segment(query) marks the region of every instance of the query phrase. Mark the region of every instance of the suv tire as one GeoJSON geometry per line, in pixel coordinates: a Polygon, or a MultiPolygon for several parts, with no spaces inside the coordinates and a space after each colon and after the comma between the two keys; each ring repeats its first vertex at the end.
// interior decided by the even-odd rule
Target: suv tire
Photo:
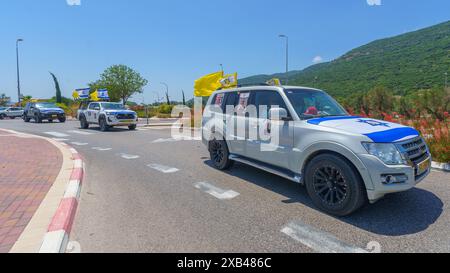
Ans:
{"type": "Polygon", "coordinates": [[[108,131],[109,127],[107,124],[106,119],[104,116],[101,116],[99,119],[99,123],[100,129],[103,133],[104,132],[108,131]]]}
{"type": "Polygon", "coordinates": [[[66,122],[66,118],[64,117],[62,118],[60,118],[58,119],[60,123],[65,123],[66,122]]]}
{"type": "Polygon", "coordinates": [[[136,130],[137,126],[138,125],[131,125],[127,127],[130,129],[128,130],[133,130],[131,131],[136,130]]]}
{"type": "Polygon", "coordinates": [[[37,114],[35,114],[34,119],[36,123],[42,123],[42,118],[37,114]]]}
{"type": "Polygon", "coordinates": [[[30,118],[28,118],[25,114],[23,117],[24,122],[28,123],[29,121],[30,123],[30,118]]]}
{"type": "Polygon", "coordinates": [[[229,152],[226,141],[222,140],[214,140],[209,142],[209,145],[210,157],[213,163],[214,167],[220,170],[225,170],[229,169],[234,165],[234,161],[229,159],[229,152]]]}
{"type": "Polygon", "coordinates": [[[2,120],[6,118],[6,115],[4,114],[0,114],[0,120],[2,120]]]}
{"type": "Polygon", "coordinates": [[[305,172],[305,180],[307,191],[313,202],[317,207],[328,214],[341,217],[346,216],[351,214],[363,206],[368,201],[366,189],[360,176],[354,166],[346,159],[340,156],[332,154],[323,154],[313,158],[308,165],[305,172]]]}
{"type": "Polygon", "coordinates": [[[80,117],[80,125],[81,129],[88,129],[89,127],[89,123],[87,121],[85,116],[83,115],[81,116],[80,117]]]}

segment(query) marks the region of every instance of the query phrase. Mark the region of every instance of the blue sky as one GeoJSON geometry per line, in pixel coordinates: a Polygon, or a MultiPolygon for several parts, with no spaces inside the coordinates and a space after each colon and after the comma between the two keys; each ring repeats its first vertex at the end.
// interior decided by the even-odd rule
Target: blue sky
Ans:
{"type": "MultiPolygon", "coordinates": [[[[318,56],[325,61],[331,60],[356,47],[372,41],[433,25],[450,19],[450,0],[347,0],[343,1],[319,0],[231,0],[227,1],[201,0],[82,0],[80,6],[71,6],[66,3],[79,0],[4,0],[0,12],[0,93],[5,93],[17,100],[15,53],[15,40],[20,37],[25,40],[21,45],[21,66],[22,90],[24,94],[42,98],[54,96],[54,86],[48,71],[54,72],[59,79],[64,95],[69,97],[75,88],[81,88],[94,81],[105,68],[114,64],[126,64],[139,71],[150,83],[145,89],[145,102],[153,102],[158,91],[162,97],[164,88],[159,82],[168,82],[172,99],[181,99],[181,88],[192,98],[193,81],[202,75],[219,70],[219,64],[223,63],[226,72],[238,72],[240,77],[264,73],[275,73],[284,71],[284,43],[277,35],[281,33],[289,35],[291,48],[290,69],[297,70],[313,64],[313,59],[318,56]]],[[[141,103],[143,98],[139,95],[133,99],[141,103]]]]}

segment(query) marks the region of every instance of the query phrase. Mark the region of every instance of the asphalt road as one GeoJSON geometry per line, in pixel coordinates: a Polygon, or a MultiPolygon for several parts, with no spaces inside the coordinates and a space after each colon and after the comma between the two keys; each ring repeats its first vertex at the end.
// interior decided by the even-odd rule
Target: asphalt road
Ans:
{"type": "Polygon", "coordinates": [[[0,120],[0,127],[59,139],[75,147],[86,160],[86,178],[82,190],[81,201],[70,240],[79,242],[82,252],[280,252],[362,251],[367,249],[384,252],[450,252],[450,173],[435,171],[415,189],[391,195],[373,205],[369,205],[350,217],[340,218],[331,217],[315,209],[308,197],[305,189],[296,184],[268,173],[238,163],[231,171],[221,172],[211,167],[206,149],[198,140],[172,141],[170,135],[170,130],[145,128],[133,132],[121,129],[103,133],[96,128],[81,131],[77,122],[46,124],[25,123],[19,120],[0,120]]]}

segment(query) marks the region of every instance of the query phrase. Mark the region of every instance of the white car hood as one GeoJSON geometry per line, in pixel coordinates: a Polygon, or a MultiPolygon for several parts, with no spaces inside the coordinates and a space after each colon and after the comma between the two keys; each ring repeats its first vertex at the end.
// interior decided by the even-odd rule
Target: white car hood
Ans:
{"type": "Polygon", "coordinates": [[[413,128],[390,122],[361,117],[349,116],[342,117],[336,117],[320,118],[308,120],[309,124],[315,125],[323,127],[336,129],[352,133],[366,136],[376,143],[390,143],[403,141],[417,137],[420,135],[418,131],[413,128]]]}

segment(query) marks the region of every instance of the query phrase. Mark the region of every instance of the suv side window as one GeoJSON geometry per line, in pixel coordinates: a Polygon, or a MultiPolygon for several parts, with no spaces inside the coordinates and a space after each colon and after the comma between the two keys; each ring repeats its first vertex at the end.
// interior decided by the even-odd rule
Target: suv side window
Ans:
{"type": "Polygon", "coordinates": [[[269,110],[274,107],[277,106],[277,107],[286,109],[287,112],[288,110],[288,116],[290,117],[289,111],[283,99],[279,93],[275,91],[263,90],[265,91],[255,91],[255,105],[257,109],[258,113],[258,118],[267,119],[269,115],[269,110]],[[267,111],[263,112],[259,112],[261,111],[260,106],[267,106],[267,111]]]}
{"type": "Polygon", "coordinates": [[[228,106],[232,106],[234,108],[237,104],[238,97],[238,93],[236,92],[230,92],[232,93],[227,93],[226,96],[224,106],[225,110],[226,110],[228,106]]]}
{"type": "Polygon", "coordinates": [[[99,107],[99,104],[97,103],[93,103],[89,105],[89,110],[95,110],[96,107],[99,107]]]}

